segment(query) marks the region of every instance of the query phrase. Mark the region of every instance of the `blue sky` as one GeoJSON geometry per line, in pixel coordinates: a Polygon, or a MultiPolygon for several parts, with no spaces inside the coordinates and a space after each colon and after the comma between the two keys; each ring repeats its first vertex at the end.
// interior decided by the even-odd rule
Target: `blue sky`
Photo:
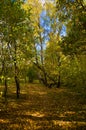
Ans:
{"type": "MultiPolygon", "coordinates": [[[[51,24],[54,22],[50,20],[49,16],[46,15],[46,11],[44,10],[43,10],[40,16],[40,25],[43,27],[46,32],[45,32],[47,36],[49,32],[50,33],[52,31],[51,24]]],[[[66,26],[64,25],[63,24],[62,29],[60,35],[63,36],[67,35],[66,34],[66,26]]],[[[57,21],[58,23],[58,20],[57,21]]]]}
{"type": "MultiPolygon", "coordinates": [[[[44,31],[45,32],[41,33],[41,35],[43,39],[42,43],[43,45],[44,50],[46,48],[46,44],[49,40],[50,38],[49,37],[49,33],[53,31],[51,27],[51,23],[54,21],[50,21],[50,20],[49,16],[46,15],[46,11],[44,10],[43,10],[40,16],[40,24],[43,29],[44,27],[44,31]]],[[[61,36],[65,36],[66,34],[66,27],[67,26],[63,25],[62,28],[60,35],[61,36]]],[[[41,48],[40,49],[40,44],[37,43],[37,49],[40,50],[41,48]]],[[[58,21],[58,20],[57,19],[57,21],[58,21]]]]}

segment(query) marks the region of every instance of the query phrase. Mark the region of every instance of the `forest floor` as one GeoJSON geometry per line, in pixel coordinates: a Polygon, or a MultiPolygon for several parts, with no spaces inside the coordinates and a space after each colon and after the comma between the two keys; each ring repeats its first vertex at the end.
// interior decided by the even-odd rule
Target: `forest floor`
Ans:
{"type": "Polygon", "coordinates": [[[50,89],[46,87],[40,85],[31,84],[29,85],[22,85],[20,99],[16,99],[15,88],[11,86],[8,89],[7,100],[5,101],[3,97],[0,97],[0,130],[86,130],[86,94],[84,89],[79,90],[75,88],[69,88],[71,89],[65,88],[52,88],[50,89]]]}

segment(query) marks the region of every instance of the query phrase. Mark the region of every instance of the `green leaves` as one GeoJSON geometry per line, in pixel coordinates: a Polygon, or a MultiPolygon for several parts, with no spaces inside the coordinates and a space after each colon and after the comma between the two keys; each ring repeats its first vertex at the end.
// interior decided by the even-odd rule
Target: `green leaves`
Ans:
{"type": "Polygon", "coordinates": [[[30,11],[26,12],[26,10],[24,10],[23,5],[24,4],[21,0],[13,2],[13,4],[11,1],[7,0],[8,1],[0,1],[0,17],[1,33],[0,38],[1,42],[0,47],[1,54],[0,58],[0,62],[1,66],[0,69],[2,69],[2,65],[4,70],[8,70],[8,73],[5,72],[7,71],[2,72],[4,73],[4,75],[10,76],[12,72],[12,76],[14,76],[14,64],[17,64],[17,67],[21,68],[20,67],[22,63],[22,59],[27,55],[26,50],[30,51],[27,49],[31,40],[31,30],[30,11]],[[27,44],[26,49],[24,46],[27,44]],[[11,73],[10,73],[10,67],[11,69],[11,73]],[[3,62],[4,62],[4,66],[3,66],[3,62]],[[30,37],[29,35],[30,33],[30,37]],[[23,50],[25,51],[22,51],[23,50]]]}
{"type": "Polygon", "coordinates": [[[86,24],[85,20],[86,21],[85,17],[86,15],[85,10],[85,6],[84,1],[80,1],[82,0],[78,1],[78,0],[73,2],[71,1],[65,2],[67,1],[60,1],[58,0],[57,3],[57,7],[59,6],[59,8],[57,8],[57,12],[59,15],[61,11],[62,17],[60,14],[59,16],[59,20],[65,24],[66,26],[67,34],[65,38],[64,36],[62,43],[62,47],[66,55],[67,54],[73,55],[76,54],[74,55],[79,54],[83,54],[83,51],[85,52],[85,49],[83,50],[84,46],[85,47],[86,41],[85,43],[86,39],[85,37],[86,33],[86,29],[85,22],[86,24]],[[65,16],[66,16],[67,16],[66,18],[65,16]],[[64,20],[64,16],[65,18],[64,20]],[[60,12],[59,11],[60,9],[60,12]]]}
{"type": "MultiPolygon", "coordinates": [[[[67,78],[70,77],[69,79],[71,80],[71,76],[77,77],[79,71],[78,70],[75,63],[72,67],[72,62],[76,63],[76,60],[72,61],[71,59],[80,54],[85,54],[86,45],[86,27],[85,22],[86,24],[85,9],[85,4],[81,1],[74,1],[68,0],[70,1],[62,0],[64,1],[58,0],[57,1],[57,3],[49,1],[46,1],[44,7],[42,5],[39,0],[28,0],[28,1],[24,3],[20,0],[18,1],[12,2],[8,0],[5,1],[1,0],[0,3],[0,43],[1,41],[0,48],[0,53],[1,51],[0,58],[0,70],[2,71],[2,65],[4,68],[4,70],[8,70],[9,74],[5,71],[2,73],[4,73],[8,76],[9,75],[14,75],[14,64],[17,64],[19,71],[23,71],[25,66],[30,66],[31,62],[33,62],[37,65],[42,77],[47,81],[52,82],[56,81],[56,83],[57,83],[59,75],[61,75],[61,77],[64,82],[68,80],[67,78]],[[10,74],[10,70],[12,70],[12,74],[10,74]],[[62,36],[62,31],[64,35],[65,34],[66,35],[62,36]],[[63,25],[65,28],[67,29],[63,29],[63,25]],[[68,76],[68,72],[70,72],[69,74],[68,76]],[[3,65],[4,62],[4,67],[3,65]]],[[[27,67],[26,70],[27,72],[27,67]]]]}

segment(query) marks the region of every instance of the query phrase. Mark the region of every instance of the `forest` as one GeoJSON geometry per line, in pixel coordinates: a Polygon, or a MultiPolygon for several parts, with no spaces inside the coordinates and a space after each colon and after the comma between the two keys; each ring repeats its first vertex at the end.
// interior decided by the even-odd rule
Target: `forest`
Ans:
{"type": "Polygon", "coordinates": [[[0,0],[0,129],[3,130],[86,130],[86,0],[0,0]]]}

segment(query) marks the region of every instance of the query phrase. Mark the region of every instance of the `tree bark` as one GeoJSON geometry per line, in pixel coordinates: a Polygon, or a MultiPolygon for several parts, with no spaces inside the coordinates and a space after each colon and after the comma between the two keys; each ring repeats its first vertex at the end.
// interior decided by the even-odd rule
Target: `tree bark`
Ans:
{"type": "Polygon", "coordinates": [[[17,60],[17,46],[15,41],[14,44],[15,42],[14,47],[14,51],[15,49],[14,56],[15,56],[14,59],[14,64],[15,74],[14,79],[15,77],[16,89],[16,95],[18,99],[20,96],[20,84],[18,76],[19,72],[18,73],[19,69],[18,71],[17,60]]]}
{"type": "Polygon", "coordinates": [[[17,76],[15,76],[16,89],[16,94],[18,99],[20,95],[20,85],[19,80],[17,76]]]}
{"type": "Polygon", "coordinates": [[[61,58],[59,54],[57,54],[58,67],[59,71],[58,69],[58,81],[57,88],[60,88],[61,84],[61,75],[60,71],[61,63],[61,58]]]}
{"type": "Polygon", "coordinates": [[[58,77],[58,81],[57,88],[60,88],[61,81],[60,80],[60,74],[58,77]]]}
{"type": "Polygon", "coordinates": [[[5,77],[4,83],[4,87],[5,86],[3,95],[6,99],[7,95],[7,79],[5,77]]]}

